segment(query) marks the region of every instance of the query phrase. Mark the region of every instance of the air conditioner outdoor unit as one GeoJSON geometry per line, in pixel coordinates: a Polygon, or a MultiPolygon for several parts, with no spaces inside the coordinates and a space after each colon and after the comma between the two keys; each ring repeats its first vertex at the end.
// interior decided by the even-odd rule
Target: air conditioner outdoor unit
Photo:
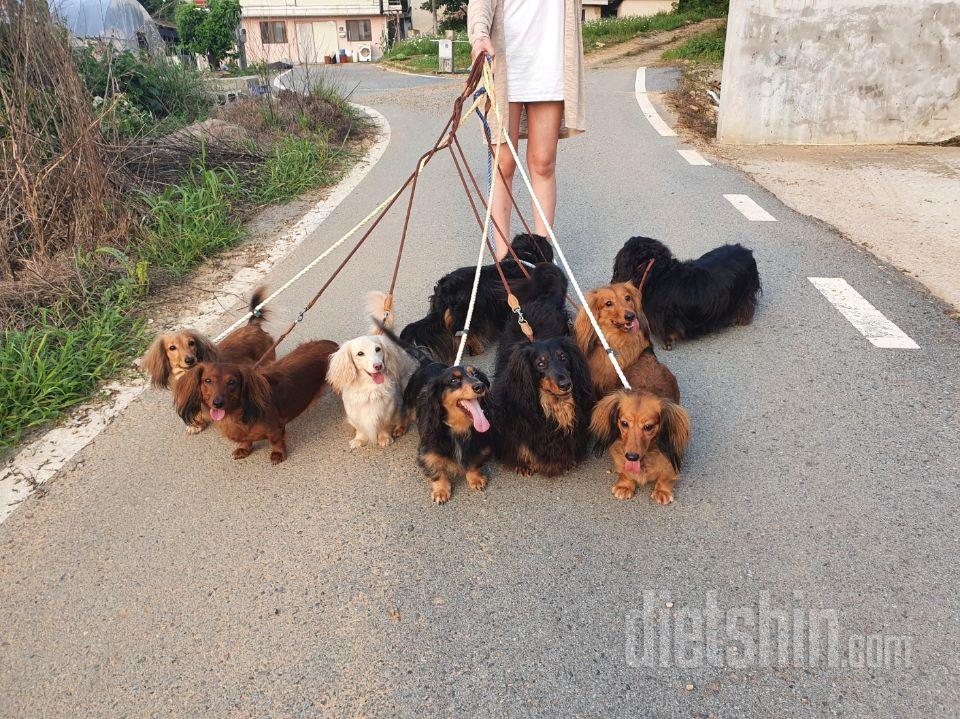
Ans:
{"type": "Polygon", "coordinates": [[[370,62],[372,59],[372,46],[369,44],[363,44],[358,47],[357,53],[357,58],[359,62],[370,62]]]}

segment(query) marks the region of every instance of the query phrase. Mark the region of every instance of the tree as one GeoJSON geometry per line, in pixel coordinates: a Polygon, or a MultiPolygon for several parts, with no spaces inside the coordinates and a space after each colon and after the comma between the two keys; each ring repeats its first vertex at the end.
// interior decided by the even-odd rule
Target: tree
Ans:
{"type": "MultiPolygon", "coordinates": [[[[466,28],[466,13],[468,0],[435,0],[436,8],[438,17],[442,18],[439,24],[440,31],[449,29],[458,30],[462,30],[466,28]]],[[[428,11],[432,9],[433,4],[432,0],[427,0],[421,6],[421,8],[428,11]]]]}
{"type": "Polygon", "coordinates": [[[217,68],[223,59],[232,56],[236,40],[235,34],[241,17],[241,11],[239,0],[210,0],[208,8],[201,8],[190,2],[181,3],[176,11],[175,17],[181,41],[194,52],[205,55],[212,69],[217,68]]]}

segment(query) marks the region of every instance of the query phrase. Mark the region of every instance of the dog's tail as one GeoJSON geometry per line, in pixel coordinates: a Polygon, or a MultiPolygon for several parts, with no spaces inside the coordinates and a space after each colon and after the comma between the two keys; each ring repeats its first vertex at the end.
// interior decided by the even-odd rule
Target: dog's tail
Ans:
{"type": "Polygon", "coordinates": [[[267,294],[267,290],[266,286],[260,286],[254,290],[251,296],[249,304],[249,310],[251,314],[248,324],[261,325],[266,318],[266,309],[256,309],[263,301],[267,294]]]}
{"type": "Polygon", "coordinates": [[[375,315],[370,318],[375,325],[377,333],[384,335],[402,349],[418,363],[421,367],[436,361],[432,355],[427,351],[419,346],[406,342],[396,335],[385,322],[379,320],[375,315]]]}
{"type": "Polygon", "coordinates": [[[370,334],[382,334],[382,325],[392,330],[393,324],[393,312],[386,307],[387,294],[379,291],[372,291],[367,296],[366,311],[373,321],[373,325],[370,330],[370,334]]]}

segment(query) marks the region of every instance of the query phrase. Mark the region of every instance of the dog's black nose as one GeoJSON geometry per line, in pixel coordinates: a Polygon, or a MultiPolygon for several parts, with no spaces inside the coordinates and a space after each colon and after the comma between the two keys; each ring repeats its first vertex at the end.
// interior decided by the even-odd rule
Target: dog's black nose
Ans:
{"type": "Polygon", "coordinates": [[[637,461],[640,459],[640,455],[636,453],[626,453],[625,457],[629,461],[634,462],[632,461],[637,461]]]}
{"type": "Polygon", "coordinates": [[[212,404],[216,409],[222,408],[224,403],[222,399],[218,398],[214,400],[213,400],[212,404]]]}
{"type": "Polygon", "coordinates": [[[572,381],[568,378],[561,378],[557,380],[557,385],[560,390],[566,391],[572,388],[572,381]]]}
{"type": "Polygon", "coordinates": [[[626,314],[625,312],[625,320],[627,323],[631,323],[636,317],[635,313],[631,312],[627,312],[626,314]]]}
{"type": "Polygon", "coordinates": [[[187,356],[184,360],[185,364],[188,366],[193,366],[196,362],[196,358],[193,356],[187,356]]]}

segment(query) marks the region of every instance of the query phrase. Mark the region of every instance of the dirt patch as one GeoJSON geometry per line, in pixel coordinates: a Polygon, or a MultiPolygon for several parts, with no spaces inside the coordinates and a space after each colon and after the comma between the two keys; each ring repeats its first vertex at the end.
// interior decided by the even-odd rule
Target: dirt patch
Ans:
{"type": "Polygon", "coordinates": [[[711,97],[710,92],[720,94],[720,68],[689,68],[684,68],[676,90],[664,94],[665,102],[676,117],[678,129],[687,135],[691,135],[704,142],[711,142],[716,138],[718,117],[718,108],[711,97]]]}
{"type": "Polygon", "coordinates": [[[908,146],[781,146],[737,147],[720,145],[711,150],[744,171],[798,212],[818,218],[835,227],[842,235],[919,280],[935,294],[955,306],[960,307],[960,180],[960,148],[908,146]]]}
{"type": "Polygon", "coordinates": [[[661,57],[663,52],[684,42],[692,36],[715,29],[726,22],[726,18],[714,18],[695,23],[678,29],[650,36],[640,36],[622,43],[605,47],[586,56],[586,68],[593,68],[604,66],[640,65],[653,66],[663,64],[661,57]]]}

